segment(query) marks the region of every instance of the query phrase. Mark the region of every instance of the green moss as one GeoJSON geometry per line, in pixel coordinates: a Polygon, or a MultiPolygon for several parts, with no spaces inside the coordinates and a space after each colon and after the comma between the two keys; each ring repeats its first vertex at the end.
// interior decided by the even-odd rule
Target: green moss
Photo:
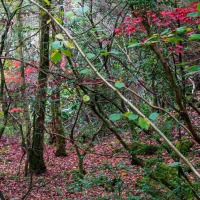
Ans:
{"type": "Polygon", "coordinates": [[[193,146],[194,144],[194,143],[188,140],[183,140],[185,141],[180,142],[182,141],[178,141],[176,145],[177,148],[181,150],[181,152],[187,154],[193,146]]]}
{"type": "Polygon", "coordinates": [[[57,136],[56,141],[56,151],[55,155],[59,157],[60,156],[67,156],[66,149],[66,139],[64,138],[65,134],[64,130],[63,129],[61,125],[60,129],[59,134],[60,135],[62,136],[57,136]]]}
{"type": "MultiPolygon", "coordinates": [[[[178,150],[180,150],[181,153],[185,156],[187,156],[189,152],[190,152],[192,147],[193,147],[194,143],[184,137],[183,137],[181,141],[178,141],[175,145],[178,150]]],[[[173,157],[177,157],[177,156],[173,151],[172,155],[173,157]]]]}
{"type": "Polygon", "coordinates": [[[133,154],[137,155],[135,154],[146,155],[151,155],[156,153],[159,149],[159,147],[155,145],[149,145],[144,143],[134,142],[133,143],[129,143],[128,145],[129,149],[133,152],[133,154]]]}
{"type": "MultiPolygon", "coordinates": [[[[142,188],[143,193],[147,195],[146,198],[151,199],[164,199],[162,200],[169,199],[177,199],[190,200],[195,199],[194,195],[191,189],[185,181],[185,180],[180,177],[178,173],[178,167],[173,167],[165,164],[161,162],[160,162],[158,163],[157,163],[155,168],[152,171],[148,170],[148,172],[145,177],[137,181],[137,188],[138,186],[141,190],[142,188]],[[157,180],[152,179],[149,177],[156,177],[157,180]],[[162,197],[161,194],[161,190],[162,192],[162,197]]],[[[193,185],[193,189],[194,187],[197,192],[198,190],[199,185],[193,185]]]]}
{"type": "MultiPolygon", "coordinates": [[[[165,164],[161,162],[160,162],[158,163],[157,163],[156,167],[152,173],[153,175],[159,179],[162,179],[170,182],[170,180],[174,181],[174,176],[175,178],[178,174],[177,167],[173,167],[165,164]]],[[[172,185],[173,185],[173,183],[172,182],[172,185]]]]}
{"type": "Polygon", "coordinates": [[[136,185],[137,188],[141,190],[144,196],[143,200],[144,199],[155,200],[167,200],[174,199],[176,198],[173,192],[169,192],[165,190],[162,191],[162,193],[161,193],[162,185],[146,176],[141,179],[138,179],[136,185]]]}

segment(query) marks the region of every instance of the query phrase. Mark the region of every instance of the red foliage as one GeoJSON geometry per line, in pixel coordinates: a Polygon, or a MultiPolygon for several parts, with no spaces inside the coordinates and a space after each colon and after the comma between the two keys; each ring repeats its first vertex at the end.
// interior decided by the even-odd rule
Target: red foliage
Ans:
{"type": "Polygon", "coordinates": [[[15,77],[11,76],[13,77],[7,77],[5,78],[7,83],[13,83],[11,82],[20,83],[20,77],[15,77]]]}
{"type": "Polygon", "coordinates": [[[38,70],[36,68],[28,67],[25,69],[25,75],[29,75],[31,73],[37,73],[38,70]]]}
{"type": "Polygon", "coordinates": [[[169,51],[173,53],[177,53],[176,54],[184,52],[183,51],[183,46],[179,44],[175,44],[177,45],[174,47],[170,46],[172,47],[169,47],[169,51]]]}
{"type": "MultiPolygon", "coordinates": [[[[172,10],[166,10],[155,13],[151,11],[146,11],[146,15],[148,20],[148,23],[157,27],[161,27],[165,28],[167,26],[172,28],[173,29],[175,24],[179,21],[181,25],[187,23],[194,24],[198,24],[200,23],[200,19],[198,18],[194,18],[186,16],[190,13],[197,12],[197,3],[193,3],[188,6],[189,7],[183,8],[175,8],[172,10]]],[[[135,17],[133,17],[127,16],[121,25],[115,31],[116,35],[120,36],[124,33],[129,35],[137,31],[144,32],[144,27],[142,24],[143,20],[141,15],[140,17],[140,12],[134,12],[135,17]]]]}
{"type": "Polygon", "coordinates": [[[14,64],[15,68],[19,68],[19,67],[21,64],[21,62],[19,61],[13,61],[13,66],[14,64]]]}
{"type": "MultiPolygon", "coordinates": [[[[6,71],[6,78],[5,78],[7,83],[20,83],[21,81],[21,71],[19,71],[19,69],[21,62],[19,61],[12,61],[9,63],[15,67],[16,68],[6,71]]],[[[33,81],[31,77],[32,77],[32,73],[37,73],[38,70],[37,69],[30,66],[26,66],[25,71],[25,76],[28,80],[30,79],[31,81],[29,82],[35,82],[36,79],[33,81]]],[[[38,63],[35,62],[34,64],[37,66],[38,63]]]]}
{"type": "Polygon", "coordinates": [[[15,107],[17,108],[12,108],[10,111],[10,113],[19,112],[23,112],[23,109],[19,107],[15,107]]]}

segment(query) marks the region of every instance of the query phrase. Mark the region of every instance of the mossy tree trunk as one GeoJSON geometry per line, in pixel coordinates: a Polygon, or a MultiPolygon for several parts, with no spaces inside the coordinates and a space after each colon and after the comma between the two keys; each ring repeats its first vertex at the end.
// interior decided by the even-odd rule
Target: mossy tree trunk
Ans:
{"type": "MultiPolygon", "coordinates": [[[[31,173],[39,174],[45,172],[46,168],[43,155],[44,143],[44,132],[45,110],[46,105],[47,85],[47,72],[49,69],[49,25],[47,22],[49,19],[49,15],[45,13],[42,11],[40,11],[40,17],[41,15],[40,23],[41,21],[40,27],[41,25],[40,40],[40,62],[38,76],[38,89],[35,109],[34,114],[32,142],[32,147],[30,151],[29,158],[29,167],[31,173]]],[[[43,1],[41,1],[41,4],[47,9],[51,8],[43,1]]]]}
{"type": "MultiPolygon", "coordinates": [[[[56,143],[56,150],[55,155],[58,156],[67,156],[66,149],[66,141],[65,137],[66,135],[63,126],[62,121],[62,117],[60,99],[60,91],[61,83],[59,80],[55,85],[53,90],[52,92],[52,96],[54,96],[54,99],[51,104],[52,120],[52,129],[53,135],[55,132],[55,135],[50,136],[56,141],[51,141],[56,143]]],[[[55,23],[53,26],[55,34],[56,33],[60,33],[61,31],[59,27],[55,26],[55,23]]],[[[55,70],[57,73],[61,73],[61,69],[57,67],[56,66],[55,70]]],[[[64,11],[63,7],[60,7],[59,10],[60,12],[64,12],[64,11]]],[[[63,0],[60,0],[58,4],[63,5],[63,0]]],[[[66,59],[65,59],[59,63],[61,66],[61,62],[63,62],[65,65],[66,59]]],[[[63,21],[64,20],[62,15],[59,15],[59,19],[60,17],[63,21]]],[[[53,37],[55,37],[54,33],[53,32],[53,37]]]]}
{"type": "Polygon", "coordinates": [[[53,131],[56,135],[55,134],[56,142],[56,151],[55,155],[58,156],[65,156],[67,155],[66,150],[66,143],[65,134],[62,123],[61,109],[60,104],[60,87],[58,82],[58,85],[55,86],[55,90],[52,93],[52,94],[55,98],[51,105],[52,117],[53,127],[53,131]]]}
{"type": "MultiPolygon", "coordinates": [[[[5,80],[4,65],[5,61],[2,61],[4,60],[0,58],[0,93],[1,109],[3,112],[3,121],[0,128],[0,140],[4,132],[7,125],[8,116],[8,112],[10,105],[9,100],[6,93],[5,92],[5,80]]],[[[9,29],[9,28],[11,25],[11,19],[8,18],[6,23],[4,33],[1,29],[1,32],[3,32],[1,36],[0,47],[0,57],[3,57],[4,55],[4,50],[6,46],[6,40],[8,35],[9,29]]],[[[5,9],[5,7],[3,7],[4,9],[8,17],[8,10],[5,9]]]]}

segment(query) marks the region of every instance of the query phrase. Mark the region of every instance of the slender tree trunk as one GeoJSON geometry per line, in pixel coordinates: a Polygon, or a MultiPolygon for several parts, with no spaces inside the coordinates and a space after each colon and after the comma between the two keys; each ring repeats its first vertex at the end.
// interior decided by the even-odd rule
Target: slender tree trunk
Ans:
{"type": "MultiPolygon", "coordinates": [[[[170,83],[175,95],[175,99],[178,106],[179,106],[180,114],[181,118],[184,120],[194,139],[200,144],[200,137],[193,126],[183,100],[181,90],[177,84],[174,79],[174,76],[170,67],[168,63],[166,58],[164,57],[163,56],[157,44],[151,44],[150,47],[155,54],[156,54],[162,65],[167,78],[170,83]]],[[[147,20],[143,15],[143,23],[146,29],[149,38],[150,36],[151,38],[151,30],[147,20]]],[[[180,59],[179,61],[181,61],[180,59]]]]}
{"type": "MultiPolygon", "coordinates": [[[[27,156],[27,158],[25,166],[25,176],[27,175],[28,161],[29,157],[28,152],[29,147],[30,149],[30,141],[31,123],[30,118],[28,105],[26,95],[26,90],[25,71],[25,67],[23,62],[21,62],[21,66],[20,64],[21,70],[21,85],[20,90],[21,94],[22,104],[24,111],[23,113],[25,125],[25,135],[23,136],[24,140],[23,142],[22,140],[22,148],[25,148],[27,156]]],[[[22,32],[23,28],[23,22],[21,12],[21,10],[19,10],[19,12],[17,16],[19,25],[18,31],[19,47],[19,52],[20,60],[23,61],[24,60],[23,51],[23,36],[22,32]]]]}
{"type": "MultiPolygon", "coordinates": [[[[30,151],[29,160],[30,173],[31,172],[38,174],[42,173],[46,171],[46,168],[43,155],[44,143],[44,132],[45,110],[46,105],[47,83],[47,75],[46,71],[50,70],[49,69],[49,24],[46,22],[50,19],[49,18],[48,14],[47,14],[42,11],[40,12],[41,20],[40,45],[40,61],[38,79],[38,89],[36,106],[34,115],[33,128],[32,143],[32,147],[30,151]]],[[[49,9],[49,6],[43,1],[41,1],[41,4],[47,9],[49,9]]]]}
{"type": "Polygon", "coordinates": [[[151,48],[155,53],[160,60],[163,66],[163,68],[170,83],[173,89],[175,94],[176,102],[178,104],[180,111],[180,115],[183,120],[184,120],[188,127],[188,128],[192,134],[195,140],[200,144],[200,138],[193,126],[189,117],[189,115],[185,107],[184,106],[182,99],[182,95],[180,90],[175,81],[174,80],[173,75],[169,66],[166,60],[162,55],[157,45],[153,44],[152,43],[151,48]]]}
{"type": "MultiPolygon", "coordinates": [[[[3,122],[0,128],[0,140],[2,136],[7,125],[8,117],[8,111],[10,106],[10,102],[7,98],[7,96],[5,93],[5,85],[6,87],[5,80],[4,67],[4,63],[2,59],[0,59],[0,79],[1,77],[0,86],[0,99],[2,107],[2,109],[4,117],[3,122]]],[[[10,10],[10,6],[8,7],[7,8],[4,1],[1,1],[2,4],[1,5],[5,13],[5,16],[7,16],[7,21],[5,25],[5,32],[4,30],[1,37],[0,46],[0,56],[4,56],[5,54],[4,49],[5,51],[6,38],[7,40],[9,30],[12,24],[12,20],[16,14],[16,11],[17,13],[18,9],[15,9],[12,13],[10,10]]],[[[16,5],[16,8],[22,7],[21,6],[24,0],[20,0],[22,1],[19,1],[18,5],[16,5]]],[[[2,33],[2,30],[1,31],[2,33]]]]}

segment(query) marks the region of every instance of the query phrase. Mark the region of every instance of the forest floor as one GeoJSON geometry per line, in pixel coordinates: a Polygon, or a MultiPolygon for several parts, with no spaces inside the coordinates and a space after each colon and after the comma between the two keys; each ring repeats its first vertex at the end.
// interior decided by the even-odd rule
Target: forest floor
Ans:
{"type": "MultiPolygon", "coordinates": [[[[118,181],[118,192],[125,197],[128,191],[128,189],[133,190],[137,179],[141,177],[141,171],[140,167],[133,167],[130,162],[130,156],[126,153],[116,153],[112,150],[119,148],[119,144],[117,140],[110,136],[109,138],[106,137],[104,141],[99,145],[95,145],[92,149],[89,154],[87,154],[84,160],[84,167],[87,172],[86,177],[83,181],[79,178],[77,173],[78,169],[78,158],[74,149],[68,141],[66,147],[68,153],[68,157],[55,157],[55,148],[47,143],[45,146],[45,156],[44,154],[47,170],[47,172],[43,174],[34,176],[32,182],[31,191],[27,199],[39,199],[43,200],[50,199],[94,199],[110,195],[113,191],[112,184],[112,180],[118,181]],[[110,180],[111,185],[108,184],[110,180]]],[[[2,191],[6,199],[11,199],[15,200],[22,199],[26,194],[30,186],[30,178],[23,177],[24,158],[20,166],[20,159],[22,158],[22,154],[21,146],[18,139],[12,138],[3,138],[0,144],[0,150],[1,154],[0,161],[0,191],[2,191]]]]}
{"type": "MultiPolygon", "coordinates": [[[[20,163],[23,153],[21,149],[20,139],[12,137],[4,137],[0,143],[0,190],[4,195],[6,200],[13,200],[26,199],[33,200],[37,199],[42,200],[50,199],[54,200],[75,199],[117,199],[117,196],[121,196],[124,200],[128,196],[136,196],[141,194],[137,188],[136,181],[141,179],[143,171],[140,167],[131,165],[130,160],[130,155],[124,151],[120,151],[121,147],[118,140],[114,136],[111,135],[104,137],[93,147],[91,149],[84,159],[84,167],[87,172],[84,179],[81,179],[78,175],[78,158],[76,152],[70,143],[67,140],[66,149],[69,156],[63,157],[55,157],[55,147],[48,144],[45,144],[44,156],[47,168],[47,172],[40,175],[34,175],[32,178],[32,182],[30,185],[30,177],[24,177],[24,168],[25,156],[20,163]],[[25,197],[27,193],[29,198],[25,197]],[[28,194],[28,192],[30,188],[30,193],[28,194]]],[[[163,161],[168,164],[175,162],[164,153],[161,155],[157,152],[154,157],[162,157],[163,161]]],[[[200,162],[200,157],[195,157],[191,159],[193,163],[200,162]]]]}

